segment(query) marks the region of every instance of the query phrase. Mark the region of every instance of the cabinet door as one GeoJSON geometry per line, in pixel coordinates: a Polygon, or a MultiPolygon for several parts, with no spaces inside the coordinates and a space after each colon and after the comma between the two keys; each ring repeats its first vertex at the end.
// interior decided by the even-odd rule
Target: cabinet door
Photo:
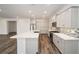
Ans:
{"type": "Polygon", "coordinates": [[[78,19],[77,24],[77,28],[79,28],[79,7],[78,9],[78,19]]]}
{"type": "Polygon", "coordinates": [[[62,13],[61,14],[61,27],[65,27],[66,17],[65,19],[66,14],[65,16],[66,13],[64,12],[62,13]]]}
{"type": "Polygon", "coordinates": [[[57,17],[57,27],[62,27],[62,15],[60,13],[57,17]]]}
{"type": "Polygon", "coordinates": [[[63,12],[59,15],[58,14],[57,23],[58,27],[71,27],[71,9],[69,9],[63,12]]]}
{"type": "Polygon", "coordinates": [[[67,10],[62,13],[61,12],[62,17],[61,21],[62,27],[69,27],[70,29],[71,25],[71,9],[69,9],[67,10]]]}
{"type": "Polygon", "coordinates": [[[66,27],[70,26],[70,19],[71,21],[70,16],[71,16],[69,11],[64,11],[64,12],[58,15],[57,20],[57,27],[66,27]]]}
{"type": "Polygon", "coordinates": [[[60,27],[60,19],[59,21],[60,17],[58,14],[56,18],[57,23],[57,27],[60,27]]]}
{"type": "Polygon", "coordinates": [[[69,27],[70,29],[71,25],[71,9],[69,9],[65,11],[62,13],[62,27],[69,27]]]}
{"type": "Polygon", "coordinates": [[[57,47],[61,52],[61,40],[58,36],[57,38],[57,42],[56,40],[57,46],[57,47]]]}
{"type": "Polygon", "coordinates": [[[53,35],[53,41],[57,48],[58,45],[57,44],[57,39],[56,35],[53,35]]]}
{"type": "Polygon", "coordinates": [[[64,13],[63,18],[64,16],[63,20],[64,18],[64,23],[65,27],[70,28],[78,28],[78,8],[69,8],[71,9],[67,9],[64,13]]]}
{"type": "Polygon", "coordinates": [[[71,26],[71,9],[67,9],[69,10],[65,11],[65,16],[64,14],[65,18],[65,22],[64,20],[65,26],[66,27],[70,28],[71,26]]]}
{"type": "Polygon", "coordinates": [[[65,47],[64,40],[62,38],[58,37],[59,39],[58,38],[59,42],[59,46],[58,47],[61,53],[64,53],[65,49],[63,48],[65,47]]]}
{"type": "Polygon", "coordinates": [[[55,35],[53,37],[53,41],[56,46],[60,51],[62,53],[64,53],[64,40],[55,35]]]}
{"type": "Polygon", "coordinates": [[[75,28],[79,28],[79,19],[78,21],[79,17],[79,9],[77,8],[70,8],[66,10],[59,15],[58,14],[57,21],[57,26],[60,27],[75,28]]]}
{"type": "Polygon", "coordinates": [[[71,17],[71,27],[74,28],[79,28],[78,25],[79,20],[78,17],[79,19],[78,12],[79,11],[78,8],[72,8],[71,11],[72,11],[71,14],[72,12],[71,17]]]}
{"type": "Polygon", "coordinates": [[[26,39],[26,53],[29,54],[36,54],[37,51],[38,53],[38,39],[34,38],[35,39],[29,38],[31,39],[26,39]],[[30,45],[30,46],[29,47],[29,45],[30,45]]]}

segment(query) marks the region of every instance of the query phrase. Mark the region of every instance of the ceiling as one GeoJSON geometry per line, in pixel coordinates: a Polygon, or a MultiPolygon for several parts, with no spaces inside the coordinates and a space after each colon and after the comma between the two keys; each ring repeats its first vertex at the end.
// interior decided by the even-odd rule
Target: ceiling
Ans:
{"type": "Polygon", "coordinates": [[[64,5],[62,4],[0,4],[0,17],[9,18],[23,17],[26,18],[26,17],[37,18],[48,18],[52,16],[54,13],[55,15],[55,12],[61,9],[64,5]]]}

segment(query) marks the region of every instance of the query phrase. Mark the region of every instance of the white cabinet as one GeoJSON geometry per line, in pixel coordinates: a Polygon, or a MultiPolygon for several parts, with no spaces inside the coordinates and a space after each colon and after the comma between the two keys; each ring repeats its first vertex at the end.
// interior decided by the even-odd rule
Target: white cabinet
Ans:
{"type": "Polygon", "coordinates": [[[36,54],[38,51],[38,42],[39,38],[38,40],[39,36],[39,33],[34,33],[31,31],[32,32],[27,32],[15,35],[16,36],[9,37],[14,39],[15,37],[17,40],[17,54],[36,54]]]}
{"type": "Polygon", "coordinates": [[[56,46],[60,51],[61,53],[66,54],[75,54],[79,53],[78,51],[79,49],[78,48],[78,44],[79,40],[65,40],[65,39],[58,36],[54,34],[53,37],[53,41],[56,46]]]}
{"type": "Polygon", "coordinates": [[[25,39],[26,41],[26,54],[36,54],[38,51],[38,38],[31,38],[29,39],[25,39]]]}
{"type": "Polygon", "coordinates": [[[24,32],[30,31],[30,19],[18,19],[17,22],[17,34],[22,33],[26,33],[24,32]]]}
{"type": "Polygon", "coordinates": [[[53,41],[56,46],[60,51],[61,53],[65,52],[62,50],[64,50],[63,46],[64,42],[63,44],[64,40],[63,42],[62,39],[55,35],[53,37],[53,41]]]}
{"type": "Polygon", "coordinates": [[[63,27],[72,28],[70,27],[75,28],[79,28],[78,23],[78,8],[70,8],[66,10],[58,15],[57,16],[56,21],[57,19],[57,27],[63,27]]]}
{"type": "Polygon", "coordinates": [[[57,27],[63,27],[63,22],[62,15],[58,15],[57,18],[57,27]]]}

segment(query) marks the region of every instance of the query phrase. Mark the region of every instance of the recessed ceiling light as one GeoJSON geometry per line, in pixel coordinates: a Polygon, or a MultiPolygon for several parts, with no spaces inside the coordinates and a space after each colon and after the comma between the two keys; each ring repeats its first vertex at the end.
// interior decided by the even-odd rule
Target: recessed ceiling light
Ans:
{"type": "Polygon", "coordinates": [[[44,14],[47,14],[47,11],[44,11],[44,14]]]}
{"type": "Polygon", "coordinates": [[[30,10],[27,12],[32,13],[32,11],[30,10]]]}
{"type": "Polygon", "coordinates": [[[36,15],[32,14],[32,18],[33,17],[36,15]]]}

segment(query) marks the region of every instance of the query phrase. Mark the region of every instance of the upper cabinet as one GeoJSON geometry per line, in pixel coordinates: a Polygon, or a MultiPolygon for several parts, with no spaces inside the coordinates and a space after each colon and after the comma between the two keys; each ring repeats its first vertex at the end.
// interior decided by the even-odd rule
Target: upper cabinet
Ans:
{"type": "Polygon", "coordinates": [[[78,16],[79,12],[79,11],[77,7],[73,7],[71,8],[70,8],[59,14],[58,14],[56,18],[57,22],[57,27],[61,27],[74,28],[79,28],[79,23],[78,25],[79,19],[78,21],[79,17],[78,18],[79,14],[78,16]]]}
{"type": "Polygon", "coordinates": [[[56,15],[55,15],[49,19],[49,30],[52,29],[52,23],[55,22],[56,22],[56,15]]]}

